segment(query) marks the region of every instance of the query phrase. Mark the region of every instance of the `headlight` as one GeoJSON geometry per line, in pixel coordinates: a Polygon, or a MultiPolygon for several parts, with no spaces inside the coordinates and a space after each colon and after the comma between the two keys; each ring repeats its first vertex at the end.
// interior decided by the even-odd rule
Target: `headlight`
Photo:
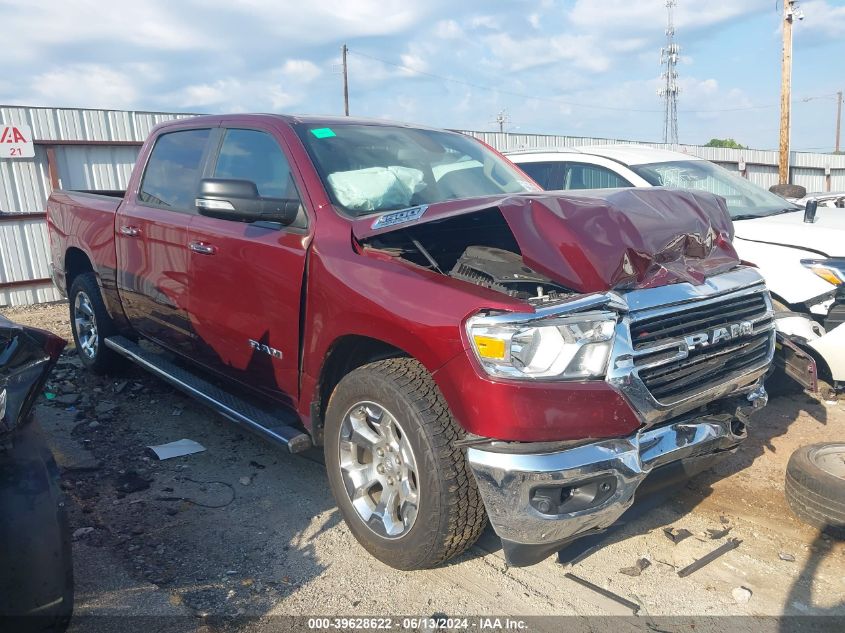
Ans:
{"type": "Polygon", "coordinates": [[[615,314],[593,312],[564,317],[508,321],[506,317],[475,316],[467,322],[468,337],[478,359],[486,372],[492,376],[514,379],[543,379],[580,380],[602,378],[605,374],[616,325],[615,314]]]}
{"type": "Polygon", "coordinates": [[[808,268],[818,276],[830,283],[837,286],[841,284],[845,283],[845,258],[830,258],[828,259],[805,259],[801,260],[801,264],[808,268]]]}

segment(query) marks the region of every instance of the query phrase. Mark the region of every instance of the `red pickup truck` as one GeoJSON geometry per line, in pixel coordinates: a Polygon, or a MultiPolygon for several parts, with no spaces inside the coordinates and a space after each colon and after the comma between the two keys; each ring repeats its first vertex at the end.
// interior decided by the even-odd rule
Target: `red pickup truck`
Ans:
{"type": "Polygon", "coordinates": [[[84,365],[101,372],[122,356],[138,363],[227,416],[296,452],[322,444],[332,492],[352,533],[373,556],[399,569],[435,566],[471,546],[489,517],[512,564],[534,564],[576,537],[601,531],[618,520],[647,476],[702,469],[742,442],[748,411],[766,402],[763,382],[775,349],[771,302],[759,273],[739,261],[731,244],[732,228],[723,200],[708,194],[657,189],[542,193],[524,173],[492,149],[461,134],[407,125],[345,118],[234,115],[191,118],[158,126],[143,146],[126,192],[54,192],[47,205],[55,284],[68,295],[75,342],[84,365]]]}

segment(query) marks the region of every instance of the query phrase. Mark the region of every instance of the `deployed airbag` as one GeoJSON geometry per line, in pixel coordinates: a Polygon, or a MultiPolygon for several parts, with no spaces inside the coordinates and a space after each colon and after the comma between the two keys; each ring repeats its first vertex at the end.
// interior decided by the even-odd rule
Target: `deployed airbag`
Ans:
{"type": "Polygon", "coordinates": [[[398,166],[376,167],[357,170],[331,173],[328,177],[328,181],[340,205],[352,210],[361,211],[372,211],[378,209],[396,209],[410,206],[413,195],[425,187],[422,170],[398,166]]]}

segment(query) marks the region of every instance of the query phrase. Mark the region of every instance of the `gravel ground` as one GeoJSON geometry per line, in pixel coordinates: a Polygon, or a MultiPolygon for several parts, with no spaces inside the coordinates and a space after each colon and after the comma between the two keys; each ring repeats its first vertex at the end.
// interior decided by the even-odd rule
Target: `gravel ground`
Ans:
{"type": "MultiPolygon", "coordinates": [[[[680,615],[845,615],[845,544],[827,539],[792,516],[783,497],[783,475],[791,451],[803,444],[845,437],[845,402],[823,402],[803,394],[775,398],[755,417],[750,439],[729,459],[693,480],[680,493],[634,518],[604,538],[599,547],[574,565],[564,565],[552,558],[530,568],[508,568],[489,529],[477,546],[440,569],[418,572],[396,572],[368,556],[347,530],[333,502],[319,452],[290,456],[236,427],[132,366],[111,377],[96,377],[82,370],[72,351],[64,356],[47,388],[57,397],[39,402],[37,414],[56,451],[70,503],[77,582],[76,616],[70,631],[107,630],[108,618],[85,620],[90,615],[193,615],[199,618],[174,618],[155,630],[263,629],[262,621],[238,621],[234,616],[299,615],[604,615],[631,611],[564,577],[567,571],[638,604],[641,616],[680,615]],[[160,462],[144,447],[184,438],[196,439],[207,451],[160,462]],[[675,571],[736,536],[743,544],[691,576],[680,580],[675,571]],[[675,545],[663,532],[665,527],[688,529],[693,535],[675,545]],[[636,577],[619,572],[641,559],[651,563],[636,577]]],[[[69,339],[66,304],[1,310],[11,320],[49,329],[69,339]]]]}

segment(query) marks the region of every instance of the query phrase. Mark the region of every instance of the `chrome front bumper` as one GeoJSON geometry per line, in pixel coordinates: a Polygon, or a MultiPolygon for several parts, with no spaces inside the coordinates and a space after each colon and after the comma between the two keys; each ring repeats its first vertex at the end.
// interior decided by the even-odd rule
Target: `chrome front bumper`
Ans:
{"type": "Polygon", "coordinates": [[[749,410],[764,405],[767,399],[765,389],[759,387],[747,396],[747,407],[738,407],[736,414],[726,413],[686,419],[641,431],[629,437],[603,440],[557,452],[531,453],[497,452],[496,448],[469,447],[467,458],[477,481],[489,518],[496,532],[506,544],[538,546],[543,555],[525,565],[540,560],[551,553],[549,546],[561,545],[577,537],[609,527],[632,505],[637,488],[653,469],[684,460],[701,460],[735,448],[745,437],[745,424],[749,410]]]}

